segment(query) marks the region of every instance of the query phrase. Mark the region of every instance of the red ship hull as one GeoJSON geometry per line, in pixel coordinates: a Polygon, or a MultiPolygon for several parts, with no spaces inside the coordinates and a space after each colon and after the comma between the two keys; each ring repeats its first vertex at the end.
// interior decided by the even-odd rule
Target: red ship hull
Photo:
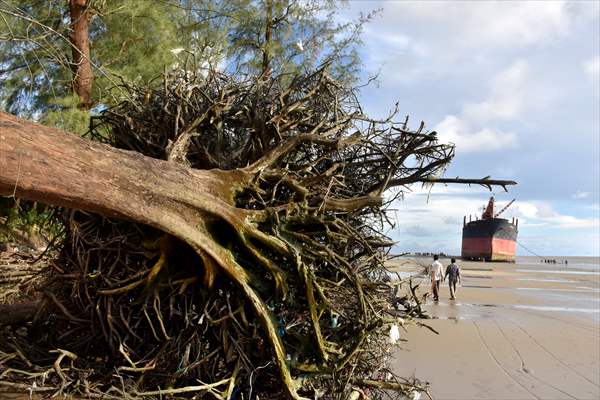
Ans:
{"type": "Polygon", "coordinates": [[[505,261],[514,262],[516,251],[516,242],[518,231],[516,225],[504,219],[495,218],[478,220],[467,223],[463,228],[463,233],[462,250],[461,255],[463,259],[494,261],[505,261]]]}

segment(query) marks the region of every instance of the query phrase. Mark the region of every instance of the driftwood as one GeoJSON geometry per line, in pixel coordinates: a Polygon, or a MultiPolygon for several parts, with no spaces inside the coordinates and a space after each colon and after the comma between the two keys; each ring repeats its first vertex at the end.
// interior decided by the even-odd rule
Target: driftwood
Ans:
{"type": "Polygon", "coordinates": [[[392,312],[384,256],[392,243],[382,234],[386,204],[401,195],[400,190],[383,199],[387,189],[418,183],[448,182],[508,186],[513,181],[482,179],[446,179],[440,177],[453,155],[453,145],[438,144],[435,133],[408,129],[407,122],[375,121],[363,116],[353,94],[331,81],[322,70],[305,77],[237,82],[217,73],[193,77],[165,74],[163,88],[128,88],[131,99],[108,111],[91,126],[94,137],[110,146],[0,113],[0,194],[86,211],[70,213],[60,272],[51,276],[44,292],[45,304],[56,309],[62,322],[54,326],[58,337],[39,346],[70,346],[54,363],[60,390],[78,391],[76,383],[88,382],[77,367],[63,373],[59,362],[84,363],[86,353],[107,354],[107,362],[83,364],[97,370],[93,387],[113,387],[114,369],[131,385],[127,396],[184,395],[207,392],[218,398],[232,398],[239,390],[265,398],[316,396],[343,398],[356,386],[375,391],[371,398],[380,398],[388,388],[409,394],[416,385],[398,378],[389,379],[385,358],[389,351],[387,328],[392,312]],[[154,256],[144,260],[144,250],[154,250],[154,256]],[[113,366],[102,375],[102,367],[113,366]]]}

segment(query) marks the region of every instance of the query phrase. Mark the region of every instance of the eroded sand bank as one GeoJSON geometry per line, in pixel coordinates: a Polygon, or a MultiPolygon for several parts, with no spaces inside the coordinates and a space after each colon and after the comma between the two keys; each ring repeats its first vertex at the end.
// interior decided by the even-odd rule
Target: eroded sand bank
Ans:
{"type": "MultiPolygon", "coordinates": [[[[461,263],[464,279],[456,301],[450,301],[447,284],[443,285],[439,304],[428,300],[425,308],[434,319],[425,322],[440,332],[438,336],[425,329],[409,326],[402,336],[408,340],[396,354],[395,369],[403,376],[415,376],[431,383],[431,392],[435,399],[600,399],[600,272],[594,263],[564,266],[544,264],[534,258],[514,264],[480,263],[469,262],[461,263]]],[[[408,265],[398,268],[399,262],[395,262],[396,269],[414,271],[419,269],[408,265]]],[[[416,260],[424,265],[430,259],[416,260]]],[[[446,267],[448,260],[442,260],[446,267]]]]}

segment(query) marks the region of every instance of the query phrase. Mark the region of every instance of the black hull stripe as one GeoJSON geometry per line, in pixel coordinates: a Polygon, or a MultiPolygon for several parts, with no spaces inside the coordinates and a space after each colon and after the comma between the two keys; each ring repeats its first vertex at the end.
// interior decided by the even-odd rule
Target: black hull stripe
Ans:
{"type": "Polygon", "coordinates": [[[517,241],[518,230],[516,226],[505,219],[495,218],[493,219],[472,221],[466,224],[463,228],[463,238],[496,238],[517,241]]]}

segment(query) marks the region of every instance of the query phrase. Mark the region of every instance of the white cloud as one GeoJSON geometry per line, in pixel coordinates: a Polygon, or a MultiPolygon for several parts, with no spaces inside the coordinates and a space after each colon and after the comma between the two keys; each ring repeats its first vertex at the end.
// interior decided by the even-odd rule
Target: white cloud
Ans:
{"type": "Polygon", "coordinates": [[[561,1],[545,2],[534,1],[536,2],[521,2],[517,4],[508,2],[487,2],[482,6],[477,8],[469,24],[465,25],[465,32],[479,43],[494,43],[501,46],[519,46],[539,43],[550,40],[555,37],[564,35],[568,30],[571,22],[567,12],[566,3],[561,1]]]}
{"type": "Polygon", "coordinates": [[[377,1],[351,2],[350,8],[355,12],[367,12],[380,8],[384,11],[365,27],[363,37],[367,51],[366,67],[372,72],[383,69],[385,81],[407,83],[417,80],[431,81],[454,76],[465,70],[469,71],[479,66],[488,66],[505,53],[518,53],[528,57],[538,54],[544,45],[552,45],[576,31],[578,27],[595,19],[600,11],[598,1],[585,1],[575,2],[562,0],[550,1],[487,1],[483,2],[463,1],[377,1]]]}
{"type": "Polygon", "coordinates": [[[453,31],[456,42],[469,47],[483,43],[490,47],[497,46],[523,46],[547,41],[566,34],[569,30],[578,11],[577,7],[569,7],[566,1],[541,2],[537,1],[522,1],[518,3],[501,1],[491,1],[475,3],[468,1],[444,1],[410,2],[383,2],[382,5],[390,22],[406,19],[410,19],[435,24],[436,32],[453,31]]]}
{"type": "Polygon", "coordinates": [[[388,85],[391,82],[411,82],[422,70],[418,64],[420,60],[428,59],[430,55],[428,47],[421,41],[417,40],[413,37],[399,31],[382,29],[376,22],[365,26],[363,38],[367,49],[365,62],[372,74],[377,70],[388,85]]]}
{"type": "Polygon", "coordinates": [[[540,224],[544,224],[551,228],[568,229],[577,229],[596,228],[600,227],[600,219],[592,217],[584,218],[577,217],[560,213],[553,208],[549,203],[541,201],[522,201],[517,203],[506,213],[505,217],[512,217],[525,218],[525,225],[540,224]]]}
{"type": "Polygon", "coordinates": [[[582,64],[583,71],[592,79],[597,80],[595,79],[600,79],[600,55],[584,61],[582,64]]]}
{"type": "Polygon", "coordinates": [[[411,225],[403,228],[403,231],[409,235],[415,237],[429,237],[435,235],[435,231],[426,229],[424,226],[420,225],[411,225]]]}
{"type": "Polygon", "coordinates": [[[492,78],[490,84],[490,92],[486,99],[478,103],[470,102],[465,104],[460,116],[448,115],[434,128],[438,132],[441,140],[453,143],[457,146],[457,151],[464,153],[474,151],[491,151],[516,147],[518,142],[515,132],[505,132],[493,126],[496,121],[509,121],[518,117],[526,110],[525,101],[528,91],[527,85],[531,74],[529,64],[523,60],[517,60],[492,78]]]}
{"type": "Polygon", "coordinates": [[[583,199],[589,197],[590,193],[591,192],[580,191],[582,190],[577,190],[571,197],[574,199],[583,199]]]}
{"type": "MultiPolygon", "coordinates": [[[[489,198],[488,192],[475,188],[455,187],[446,187],[437,185],[430,191],[418,187],[414,192],[407,194],[404,199],[392,205],[397,223],[396,229],[391,234],[397,245],[397,251],[443,251],[447,253],[456,254],[460,251],[462,219],[465,215],[480,216],[489,198]]],[[[515,201],[502,215],[505,219],[518,218],[521,233],[546,232],[546,242],[554,245],[555,249],[560,247],[557,232],[564,232],[564,236],[579,235],[584,236],[600,229],[600,217],[581,218],[559,213],[549,202],[533,201],[515,201]]],[[[508,203],[509,199],[497,199],[496,210],[500,210],[508,203]]]]}
{"type": "Polygon", "coordinates": [[[498,74],[492,79],[491,92],[487,99],[479,103],[469,103],[464,106],[463,113],[469,120],[480,121],[503,120],[511,119],[519,115],[522,111],[524,107],[524,101],[526,93],[526,85],[530,76],[530,68],[527,62],[523,60],[518,60],[510,66],[498,74]]]}
{"type": "MultiPolygon", "coordinates": [[[[387,46],[391,46],[393,50],[401,50],[410,47],[413,41],[410,37],[404,34],[398,33],[393,34],[389,34],[383,35],[379,37],[380,41],[384,43],[387,46]]],[[[371,31],[367,28],[367,32],[371,31]]]]}
{"type": "Polygon", "coordinates": [[[525,202],[518,202],[512,210],[508,211],[507,214],[512,217],[516,217],[535,218],[537,214],[537,208],[534,204],[525,202]]]}
{"type": "Polygon", "coordinates": [[[453,115],[447,115],[442,121],[435,126],[434,130],[438,132],[438,136],[442,142],[455,143],[458,152],[464,153],[471,152],[478,152],[493,151],[501,149],[515,147],[517,144],[517,136],[511,132],[503,132],[494,128],[484,127],[478,130],[474,130],[470,124],[465,120],[453,115]]]}
{"type": "Polygon", "coordinates": [[[410,53],[422,57],[429,55],[427,47],[422,43],[418,41],[414,38],[404,34],[396,32],[388,34],[381,35],[375,31],[371,33],[377,35],[377,40],[385,51],[386,55],[393,54],[398,54],[400,55],[410,53]]]}

